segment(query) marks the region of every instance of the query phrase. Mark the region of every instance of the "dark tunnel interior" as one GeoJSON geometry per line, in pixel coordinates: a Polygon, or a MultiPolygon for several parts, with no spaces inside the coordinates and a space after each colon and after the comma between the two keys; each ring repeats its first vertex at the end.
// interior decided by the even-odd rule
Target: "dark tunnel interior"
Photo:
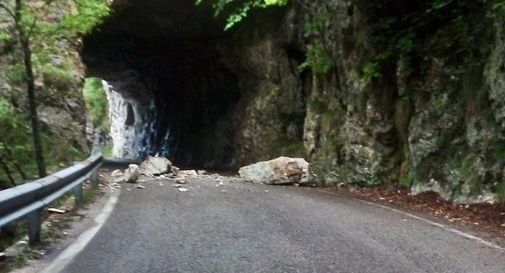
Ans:
{"type": "Polygon", "coordinates": [[[133,86],[143,85],[143,88],[131,88],[115,90],[132,101],[151,101],[154,107],[147,107],[145,102],[138,110],[144,118],[139,125],[131,105],[128,106],[125,126],[137,126],[143,133],[135,136],[142,147],[137,153],[136,157],[159,154],[167,157],[180,166],[226,169],[233,166],[234,140],[231,114],[240,97],[237,76],[224,63],[221,55],[217,49],[220,42],[226,39],[222,21],[216,20],[210,7],[195,6],[191,0],[153,0],[147,1],[137,0],[115,7],[115,13],[98,28],[84,39],[82,54],[87,70],[87,77],[98,77],[110,82],[137,81],[133,86]],[[139,76],[134,78],[122,77],[120,71],[131,71],[139,76]]]}

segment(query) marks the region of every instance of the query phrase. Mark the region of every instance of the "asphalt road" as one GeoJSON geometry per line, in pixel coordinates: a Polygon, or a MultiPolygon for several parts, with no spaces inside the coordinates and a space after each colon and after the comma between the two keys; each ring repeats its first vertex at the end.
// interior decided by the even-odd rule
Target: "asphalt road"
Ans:
{"type": "Polygon", "coordinates": [[[131,186],[123,186],[123,190],[116,208],[104,226],[90,243],[69,265],[64,272],[71,273],[92,273],[187,272],[322,272],[354,272],[359,273],[376,272],[492,272],[505,273],[505,255],[502,251],[485,246],[456,234],[395,212],[368,205],[352,199],[325,194],[310,188],[280,187],[242,183],[228,183],[218,188],[212,179],[191,181],[187,186],[189,192],[179,192],[169,181],[145,183],[146,189],[137,189],[131,186]]]}

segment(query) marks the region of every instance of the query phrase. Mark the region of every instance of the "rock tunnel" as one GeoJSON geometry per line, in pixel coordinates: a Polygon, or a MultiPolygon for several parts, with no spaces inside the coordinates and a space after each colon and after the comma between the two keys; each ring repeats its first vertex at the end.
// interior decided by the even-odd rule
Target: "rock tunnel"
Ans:
{"type": "Polygon", "coordinates": [[[82,54],[88,77],[98,77],[104,80],[112,118],[111,135],[113,142],[114,156],[126,158],[141,158],[145,156],[158,154],[169,158],[181,166],[223,169],[233,166],[234,141],[232,113],[241,95],[236,75],[223,60],[223,54],[218,50],[220,44],[229,34],[223,31],[223,22],[215,19],[211,7],[195,6],[193,1],[183,0],[152,0],[148,1],[134,0],[114,3],[114,12],[107,20],[84,39],[82,54]]]}

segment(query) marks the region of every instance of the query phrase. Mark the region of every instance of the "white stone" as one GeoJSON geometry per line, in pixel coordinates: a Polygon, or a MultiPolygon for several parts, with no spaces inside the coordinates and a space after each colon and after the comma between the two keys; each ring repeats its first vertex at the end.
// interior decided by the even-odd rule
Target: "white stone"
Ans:
{"type": "Polygon", "coordinates": [[[177,175],[180,170],[179,168],[175,166],[171,166],[171,171],[173,175],[177,175]]]}
{"type": "Polygon", "coordinates": [[[288,184],[292,184],[296,183],[302,185],[312,182],[312,175],[310,171],[310,164],[302,158],[279,157],[279,158],[268,161],[264,161],[243,167],[239,171],[239,176],[250,182],[277,185],[288,184]]]}
{"type": "Polygon", "coordinates": [[[176,183],[181,184],[186,184],[187,182],[185,178],[179,177],[175,179],[176,183]]]}
{"type": "Polygon", "coordinates": [[[117,169],[115,170],[111,173],[111,176],[116,177],[121,176],[124,174],[120,171],[122,170],[117,169]]]}
{"type": "Polygon", "coordinates": [[[163,157],[157,157],[149,156],[141,163],[140,168],[140,173],[141,173],[147,176],[160,175],[165,174],[171,171],[172,163],[167,159],[163,157]]]}
{"type": "Polygon", "coordinates": [[[184,171],[179,171],[177,175],[180,176],[196,176],[199,174],[194,170],[182,170],[184,171]]]}
{"type": "Polygon", "coordinates": [[[65,214],[66,212],[67,211],[55,208],[48,208],[47,211],[52,213],[65,214]]]}
{"type": "Polygon", "coordinates": [[[129,166],[124,172],[123,180],[128,183],[136,183],[139,177],[139,166],[135,164],[130,164],[129,166]]]}

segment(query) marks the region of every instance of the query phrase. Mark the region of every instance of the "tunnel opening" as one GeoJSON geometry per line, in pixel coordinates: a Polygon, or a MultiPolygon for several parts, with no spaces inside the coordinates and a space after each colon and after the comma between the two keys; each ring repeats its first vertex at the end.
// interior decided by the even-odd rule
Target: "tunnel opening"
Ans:
{"type": "Polygon", "coordinates": [[[241,95],[237,77],[232,69],[227,65],[218,49],[220,43],[228,34],[222,31],[224,23],[215,19],[211,7],[195,7],[193,1],[181,0],[172,1],[160,0],[142,1],[124,1],[114,7],[115,12],[99,27],[83,40],[82,58],[86,65],[88,77],[98,77],[104,80],[106,85],[111,123],[111,136],[113,143],[113,155],[117,157],[141,159],[148,155],[166,156],[179,166],[212,169],[230,169],[235,167],[234,157],[235,145],[233,114],[241,95]]]}
{"type": "Polygon", "coordinates": [[[127,104],[127,114],[125,124],[127,126],[133,126],[135,122],[135,116],[134,112],[133,107],[131,104],[127,104]]]}

